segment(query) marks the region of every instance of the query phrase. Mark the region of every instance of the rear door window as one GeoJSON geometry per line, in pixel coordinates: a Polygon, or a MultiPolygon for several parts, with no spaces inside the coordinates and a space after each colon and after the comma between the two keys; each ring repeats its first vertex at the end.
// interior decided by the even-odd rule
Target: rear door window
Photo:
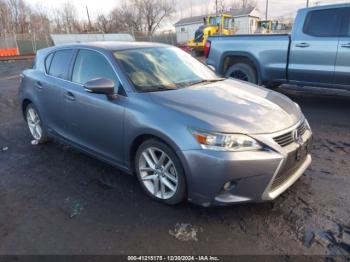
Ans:
{"type": "Polygon", "coordinates": [[[341,25],[342,15],[342,9],[338,8],[335,9],[317,10],[309,12],[306,18],[303,30],[305,34],[312,36],[319,37],[335,37],[339,36],[339,29],[341,25]]]}
{"type": "Polygon", "coordinates": [[[89,81],[98,78],[106,78],[114,81],[116,87],[119,87],[119,82],[115,73],[111,65],[108,61],[103,55],[99,53],[94,51],[81,49],[78,54],[75,63],[72,76],[72,81],[80,84],[84,84],[89,81]]]}
{"type": "Polygon", "coordinates": [[[74,51],[71,49],[66,49],[64,50],[60,50],[55,52],[53,56],[51,64],[49,68],[49,74],[56,77],[68,80],[68,75],[69,67],[73,54],[74,51]]]}
{"type": "Polygon", "coordinates": [[[350,8],[344,8],[343,13],[343,21],[340,36],[345,37],[350,37],[350,8]]]}

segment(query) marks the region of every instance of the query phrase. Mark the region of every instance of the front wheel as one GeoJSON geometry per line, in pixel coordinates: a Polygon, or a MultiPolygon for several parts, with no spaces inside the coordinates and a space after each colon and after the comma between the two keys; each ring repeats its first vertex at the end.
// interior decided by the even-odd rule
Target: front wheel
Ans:
{"type": "Polygon", "coordinates": [[[246,63],[238,63],[229,67],[225,74],[226,77],[229,78],[233,78],[248,82],[255,84],[257,84],[258,81],[257,74],[254,68],[250,64],[246,63]]]}
{"type": "Polygon", "coordinates": [[[137,151],[135,161],[135,168],[139,182],[147,195],[154,199],[169,205],[174,205],[183,201],[186,196],[186,182],[183,168],[178,158],[174,152],[169,146],[162,142],[154,139],[143,142],[137,151]]]}

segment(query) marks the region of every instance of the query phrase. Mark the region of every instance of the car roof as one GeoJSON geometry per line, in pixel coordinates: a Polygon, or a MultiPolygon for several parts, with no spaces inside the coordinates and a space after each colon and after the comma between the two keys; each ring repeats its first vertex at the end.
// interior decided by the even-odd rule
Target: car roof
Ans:
{"type": "Polygon", "coordinates": [[[93,42],[81,43],[77,43],[58,45],[50,49],[53,50],[58,50],[62,48],[97,48],[104,49],[112,51],[115,51],[131,49],[145,48],[156,47],[169,47],[169,45],[159,43],[149,42],[137,42],[117,41],[105,41],[101,42],[93,42]]]}

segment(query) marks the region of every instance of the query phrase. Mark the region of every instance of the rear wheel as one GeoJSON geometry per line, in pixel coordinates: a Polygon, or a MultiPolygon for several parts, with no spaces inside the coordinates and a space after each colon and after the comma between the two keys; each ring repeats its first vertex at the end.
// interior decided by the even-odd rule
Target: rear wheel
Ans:
{"type": "Polygon", "coordinates": [[[147,195],[156,200],[170,205],[174,205],[183,201],[186,196],[186,183],[183,168],[178,158],[171,148],[163,142],[153,139],[143,142],[137,151],[135,161],[135,168],[139,182],[147,195]]]}
{"type": "Polygon", "coordinates": [[[36,143],[44,143],[48,141],[49,141],[49,136],[48,138],[47,132],[39,115],[38,111],[35,106],[31,103],[27,105],[26,110],[26,119],[29,130],[36,143]]]}
{"type": "Polygon", "coordinates": [[[253,66],[247,63],[238,63],[229,67],[229,68],[226,72],[225,76],[229,78],[233,78],[252,83],[257,84],[257,74],[253,66]]]}

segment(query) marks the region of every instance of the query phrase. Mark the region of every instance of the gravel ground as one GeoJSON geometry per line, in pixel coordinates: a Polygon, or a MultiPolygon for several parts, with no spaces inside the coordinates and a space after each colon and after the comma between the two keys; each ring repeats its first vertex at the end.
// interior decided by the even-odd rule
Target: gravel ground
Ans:
{"type": "Polygon", "coordinates": [[[315,89],[310,92],[300,92],[286,87],[280,90],[300,104],[314,131],[313,164],[295,185],[272,203],[248,204],[216,208],[204,208],[186,203],[175,207],[169,207],[150,200],[142,192],[135,178],[58,142],[37,146],[30,145],[31,138],[21,114],[17,100],[18,75],[22,69],[31,65],[30,61],[0,62],[0,254],[223,254],[350,254],[350,248],[350,97],[339,96],[315,89]]]}

